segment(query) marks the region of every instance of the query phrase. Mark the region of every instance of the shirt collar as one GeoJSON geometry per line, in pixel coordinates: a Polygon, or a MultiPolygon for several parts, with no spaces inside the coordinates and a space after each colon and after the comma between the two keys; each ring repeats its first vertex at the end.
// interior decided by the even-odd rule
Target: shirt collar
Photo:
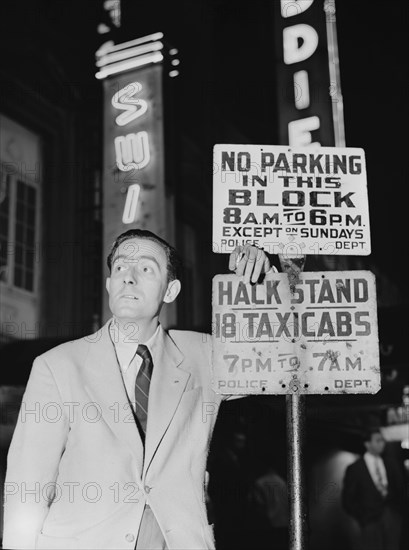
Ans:
{"type": "Polygon", "coordinates": [[[383,463],[382,457],[373,455],[372,453],[367,452],[364,454],[364,458],[367,464],[370,463],[371,465],[375,465],[378,461],[378,463],[383,463]]]}
{"type": "Polygon", "coordinates": [[[160,329],[160,323],[155,332],[146,342],[141,342],[137,341],[136,335],[133,334],[131,326],[128,334],[125,334],[119,327],[114,318],[113,318],[109,326],[109,333],[115,349],[119,364],[123,370],[126,370],[133,359],[137,351],[138,345],[142,344],[147,346],[152,356],[153,349],[157,340],[160,329]]]}

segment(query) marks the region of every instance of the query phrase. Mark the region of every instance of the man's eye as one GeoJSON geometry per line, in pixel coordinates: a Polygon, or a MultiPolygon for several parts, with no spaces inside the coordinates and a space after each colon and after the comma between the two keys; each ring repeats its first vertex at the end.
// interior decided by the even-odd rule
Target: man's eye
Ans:
{"type": "Polygon", "coordinates": [[[119,272],[124,270],[127,268],[123,265],[116,265],[114,269],[115,269],[116,272],[119,272]]]}
{"type": "Polygon", "coordinates": [[[143,266],[142,271],[145,273],[152,273],[152,271],[153,271],[151,267],[147,266],[143,266]]]}

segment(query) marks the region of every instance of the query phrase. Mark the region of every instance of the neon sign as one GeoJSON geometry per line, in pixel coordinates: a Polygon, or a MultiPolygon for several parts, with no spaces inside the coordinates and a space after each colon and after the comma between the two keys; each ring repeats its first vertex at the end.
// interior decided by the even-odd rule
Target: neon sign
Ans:
{"type": "MultiPolygon", "coordinates": [[[[119,170],[124,172],[128,172],[132,170],[140,170],[146,167],[150,161],[149,135],[147,131],[138,131],[140,132],[116,136],[114,140],[115,156],[116,164],[119,170]]],[[[135,95],[142,91],[143,87],[139,82],[133,82],[114,94],[111,100],[111,104],[116,109],[124,111],[115,118],[116,125],[121,127],[127,125],[145,114],[148,109],[148,103],[145,99],[136,98],[135,95]]],[[[122,218],[124,224],[132,224],[136,219],[138,201],[140,193],[140,186],[137,184],[133,184],[128,187],[122,218]]]]}
{"type": "MultiPolygon", "coordinates": [[[[164,91],[164,80],[169,77],[169,68],[165,68],[164,59],[177,62],[173,57],[177,52],[170,53],[162,43],[163,34],[159,32],[119,44],[103,44],[96,54],[97,78],[102,81],[104,90],[103,175],[103,245],[107,251],[118,235],[134,226],[152,231],[161,236],[168,235],[174,225],[169,223],[173,215],[165,191],[165,157],[164,106],[167,100],[164,91]]],[[[104,318],[110,315],[108,300],[104,293],[104,318]]]]}
{"type": "Polygon", "coordinates": [[[274,3],[275,14],[278,94],[279,138],[280,143],[298,147],[328,145],[345,146],[343,123],[342,99],[340,90],[335,18],[335,0],[281,0],[274,3]]]}
{"type": "Polygon", "coordinates": [[[119,136],[114,139],[116,162],[119,170],[124,171],[135,170],[135,169],[139,170],[147,166],[150,160],[149,139],[147,131],[141,131],[137,133],[131,133],[124,136],[119,136]]]}
{"type": "Polygon", "coordinates": [[[115,118],[116,125],[123,126],[143,115],[147,111],[148,105],[145,100],[133,97],[142,90],[142,85],[137,82],[133,82],[120,90],[113,96],[111,102],[114,108],[125,111],[115,118]]]}

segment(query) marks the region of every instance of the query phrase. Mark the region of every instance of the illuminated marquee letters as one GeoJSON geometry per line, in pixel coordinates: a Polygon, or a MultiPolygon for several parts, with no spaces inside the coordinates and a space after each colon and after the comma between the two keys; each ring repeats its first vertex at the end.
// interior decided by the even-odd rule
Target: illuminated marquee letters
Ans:
{"type": "Polygon", "coordinates": [[[308,108],[310,104],[309,83],[308,72],[304,70],[294,72],[293,79],[294,83],[295,105],[298,110],[308,108]]]}
{"type": "Polygon", "coordinates": [[[318,45],[318,35],[314,28],[306,24],[299,24],[284,28],[283,34],[284,61],[287,65],[306,60],[314,53],[318,45]]]}
{"type": "Polygon", "coordinates": [[[114,141],[115,147],[116,161],[118,168],[122,171],[128,171],[134,169],[141,169],[148,165],[150,158],[148,134],[145,130],[140,132],[127,134],[126,136],[117,136],[114,141]]]}
{"type": "Polygon", "coordinates": [[[314,0],[281,0],[281,14],[283,18],[285,18],[293,16],[303,12],[310,7],[314,0]]]}
{"type": "MultiPolygon", "coordinates": [[[[304,61],[311,57],[317,49],[319,40],[318,34],[312,26],[307,24],[296,24],[283,29],[283,55],[285,64],[290,65],[304,61]]],[[[312,143],[311,132],[320,128],[320,124],[319,117],[315,116],[304,118],[288,122],[288,132],[289,144],[294,147],[307,146],[318,146],[321,144],[317,142],[312,143]]],[[[295,95],[295,104],[297,109],[304,109],[310,106],[309,80],[307,71],[303,70],[294,72],[293,80],[295,95]]],[[[308,9],[313,2],[300,0],[296,2],[290,2],[281,0],[281,12],[282,16],[287,18],[298,14],[308,9]]]]}
{"type": "MultiPolygon", "coordinates": [[[[149,164],[150,158],[149,137],[147,131],[140,131],[136,133],[130,133],[115,137],[114,142],[116,163],[119,171],[141,170],[149,164]]],[[[138,82],[132,82],[114,94],[111,100],[112,107],[124,111],[116,117],[115,121],[118,126],[125,126],[137,119],[145,114],[148,108],[148,103],[143,99],[136,98],[135,95],[142,91],[142,85],[138,82]]],[[[128,187],[127,195],[123,212],[122,221],[125,225],[135,222],[140,189],[140,185],[135,184],[128,187]]]]}
{"type": "Polygon", "coordinates": [[[123,212],[122,221],[125,224],[129,224],[134,222],[136,218],[138,201],[139,197],[140,190],[140,186],[137,184],[133,184],[129,186],[123,212]]]}
{"type": "Polygon", "coordinates": [[[147,110],[147,101],[133,97],[142,90],[142,85],[136,81],[119,90],[112,98],[111,103],[117,109],[125,111],[116,117],[115,121],[118,126],[123,126],[143,115],[147,110]]]}
{"type": "Polygon", "coordinates": [[[295,146],[299,147],[312,146],[318,146],[321,144],[318,142],[312,142],[311,137],[311,132],[319,129],[320,125],[320,121],[318,116],[313,116],[305,118],[296,120],[288,122],[288,128],[289,144],[295,146]]]}

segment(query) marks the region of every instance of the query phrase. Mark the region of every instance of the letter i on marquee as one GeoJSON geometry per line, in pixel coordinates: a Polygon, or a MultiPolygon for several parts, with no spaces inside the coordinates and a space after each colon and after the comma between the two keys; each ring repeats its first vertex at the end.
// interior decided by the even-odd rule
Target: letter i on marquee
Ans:
{"type": "Polygon", "coordinates": [[[133,223],[136,219],[137,208],[140,191],[140,184],[133,184],[128,187],[126,201],[124,207],[122,221],[124,224],[128,224],[133,223]]]}

